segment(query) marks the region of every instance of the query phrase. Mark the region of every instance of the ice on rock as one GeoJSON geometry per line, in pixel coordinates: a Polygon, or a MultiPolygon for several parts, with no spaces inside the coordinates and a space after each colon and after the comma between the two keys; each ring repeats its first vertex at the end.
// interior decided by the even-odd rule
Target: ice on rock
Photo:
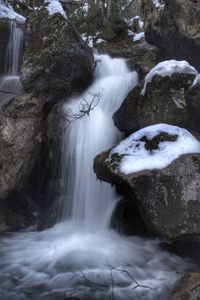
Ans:
{"type": "Polygon", "coordinates": [[[198,75],[198,74],[197,70],[193,67],[186,61],[181,61],[171,60],[167,60],[169,61],[164,61],[159,63],[146,75],[145,79],[144,86],[141,92],[141,95],[144,95],[146,91],[147,84],[152,80],[154,76],[159,76],[163,77],[168,76],[172,76],[173,74],[180,73],[191,74],[198,75]]]}
{"type": "Polygon", "coordinates": [[[1,0],[0,1],[0,19],[7,19],[14,20],[21,23],[25,22],[26,18],[19,14],[15,12],[13,8],[10,4],[6,4],[1,0]]]}
{"type": "Polygon", "coordinates": [[[44,4],[48,5],[47,6],[48,13],[50,16],[56,14],[60,14],[65,18],[67,18],[66,14],[60,2],[58,1],[60,0],[45,0],[44,4]]]}
{"type": "Polygon", "coordinates": [[[112,149],[109,158],[109,162],[112,159],[112,155],[116,154],[122,157],[118,167],[121,173],[128,174],[145,170],[161,169],[166,167],[172,163],[176,159],[180,157],[181,155],[191,153],[200,153],[200,142],[192,135],[185,129],[178,127],[170,125],[164,124],[155,124],[142,129],[136,132],[131,135],[117,146],[112,149]],[[141,138],[145,137],[149,140],[151,140],[158,135],[163,132],[176,137],[176,141],[163,141],[159,143],[157,149],[149,150],[145,149],[145,141],[141,138]]]}

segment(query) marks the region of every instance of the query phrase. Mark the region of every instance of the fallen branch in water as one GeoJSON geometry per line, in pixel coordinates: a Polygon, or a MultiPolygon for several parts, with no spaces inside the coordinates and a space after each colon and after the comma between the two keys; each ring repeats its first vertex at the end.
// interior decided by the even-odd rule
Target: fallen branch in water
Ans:
{"type": "Polygon", "coordinates": [[[132,280],[132,284],[130,285],[135,285],[130,289],[134,290],[138,288],[143,288],[152,290],[156,290],[155,288],[145,285],[140,284],[133,276],[128,270],[124,269],[117,268],[109,264],[104,265],[110,269],[110,271],[111,285],[107,285],[109,284],[95,282],[91,280],[85,275],[83,271],[79,270],[78,272],[80,273],[74,272],[73,273],[74,275],[82,279],[83,279],[90,285],[97,288],[105,288],[109,290],[110,286],[111,288],[111,295],[109,296],[109,300],[114,300],[115,295],[114,288],[115,290],[115,285],[113,273],[115,271],[124,273],[132,280]]]}
{"type": "Polygon", "coordinates": [[[111,295],[110,300],[113,300],[114,298],[114,287],[115,287],[114,283],[113,272],[116,271],[121,272],[127,274],[128,277],[132,280],[134,285],[136,286],[132,287],[133,290],[139,288],[139,287],[147,289],[155,290],[156,289],[149,286],[140,284],[126,269],[120,269],[113,266],[109,264],[108,264],[104,266],[106,266],[109,267],[111,271],[110,275],[111,279],[111,295]]]}
{"type": "Polygon", "coordinates": [[[88,101],[85,97],[81,96],[82,99],[79,104],[78,112],[76,113],[75,113],[70,110],[66,114],[62,111],[58,111],[57,114],[67,122],[67,127],[66,125],[65,129],[69,127],[69,125],[87,115],[88,117],[90,114],[90,112],[94,110],[99,103],[100,100],[102,96],[103,95],[99,92],[100,93],[89,94],[93,96],[91,101],[88,101]]]}
{"type": "Polygon", "coordinates": [[[73,274],[80,278],[82,278],[87,282],[92,285],[104,288],[109,288],[109,285],[99,283],[95,282],[92,281],[87,278],[83,272],[84,271],[79,270],[80,274],[76,273],[78,272],[73,272],[73,274]]]}

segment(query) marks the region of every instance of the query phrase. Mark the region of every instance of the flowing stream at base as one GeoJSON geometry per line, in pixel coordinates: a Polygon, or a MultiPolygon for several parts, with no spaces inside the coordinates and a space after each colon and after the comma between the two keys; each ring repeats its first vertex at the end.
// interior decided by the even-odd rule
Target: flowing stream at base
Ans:
{"type": "Polygon", "coordinates": [[[182,275],[187,266],[183,260],[166,252],[161,251],[158,245],[160,241],[136,237],[126,237],[121,235],[109,228],[109,221],[117,199],[115,192],[109,185],[97,181],[92,167],[94,157],[100,152],[114,145],[121,136],[113,124],[112,117],[113,112],[117,109],[128,93],[137,83],[137,73],[129,71],[123,59],[112,59],[106,55],[98,55],[94,57],[97,63],[94,84],[85,91],[81,97],[73,97],[67,101],[63,108],[66,121],[64,125],[61,166],[62,174],[62,186],[57,204],[60,211],[61,221],[51,228],[41,231],[26,231],[8,235],[1,240],[0,249],[0,299],[5,300],[64,300],[71,297],[84,300],[130,300],[134,299],[153,300],[164,300],[175,283],[182,275]]]}

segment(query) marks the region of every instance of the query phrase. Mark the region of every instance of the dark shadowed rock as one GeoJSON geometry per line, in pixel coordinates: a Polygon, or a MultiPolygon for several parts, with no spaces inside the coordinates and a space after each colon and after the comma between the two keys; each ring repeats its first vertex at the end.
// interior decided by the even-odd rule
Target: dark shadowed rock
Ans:
{"type": "MultiPolygon", "coordinates": [[[[176,159],[166,167],[162,169],[155,169],[149,170],[147,165],[146,170],[138,171],[126,174],[120,170],[120,165],[124,155],[114,154],[110,157],[110,150],[100,154],[95,158],[94,165],[94,170],[99,179],[116,185],[131,199],[137,203],[141,216],[147,225],[155,232],[169,238],[187,237],[187,235],[195,239],[195,235],[200,235],[200,154],[185,154],[176,159]]],[[[177,137],[173,135],[162,133],[147,141],[144,136],[143,141],[146,149],[148,149],[150,157],[157,148],[158,150],[162,143],[168,141],[173,144],[177,137]]],[[[134,159],[138,163],[138,155],[134,159]]]]}
{"type": "Polygon", "coordinates": [[[113,116],[114,123],[117,128],[129,134],[139,129],[140,127],[140,121],[138,116],[139,102],[141,90],[139,86],[136,86],[128,95],[121,105],[119,109],[117,110],[113,116]]]}
{"type": "Polygon", "coordinates": [[[200,2],[195,0],[194,1],[178,0],[165,0],[160,2],[165,3],[164,7],[157,7],[154,5],[152,0],[141,0],[141,7],[144,14],[145,26],[145,34],[146,38],[149,43],[158,47],[162,52],[164,57],[170,58],[183,59],[188,61],[200,71],[200,56],[196,54],[200,52],[200,25],[199,21],[200,15],[200,2]]]}
{"type": "Polygon", "coordinates": [[[186,274],[183,278],[178,284],[174,290],[172,291],[171,296],[167,299],[170,300],[199,300],[200,298],[200,273],[196,272],[192,273],[190,273],[186,274]]]}
{"type": "Polygon", "coordinates": [[[40,10],[36,10],[28,19],[27,24],[27,31],[28,37],[24,60],[21,72],[21,79],[25,90],[33,93],[46,101],[53,99],[55,102],[64,96],[68,96],[73,90],[82,89],[87,86],[92,77],[93,61],[93,54],[91,49],[84,42],[68,20],[61,14],[56,14],[49,16],[46,8],[42,7],[40,10]]]}
{"type": "Polygon", "coordinates": [[[7,45],[9,41],[10,33],[10,20],[4,19],[0,19],[0,42],[1,46],[0,49],[0,76],[3,75],[5,68],[5,59],[6,55],[7,45]]]}
{"type": "Polygon", "coordinates": [[[190,124],[191,128],[192,129],[198,131],[199,134],[200,130],[200,84],[198,83],[199,84],[192,85],[188,90],[186,95],[186,99],[188,115],[188,123],[190,124]]]}

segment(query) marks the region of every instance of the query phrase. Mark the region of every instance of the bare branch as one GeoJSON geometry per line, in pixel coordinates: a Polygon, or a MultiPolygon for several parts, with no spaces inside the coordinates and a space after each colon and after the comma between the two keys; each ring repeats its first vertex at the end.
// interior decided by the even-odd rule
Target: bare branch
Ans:
{"type": "Polygon", "coordinates": [[[98,282],[94,282],[88,279],[85,275],[81,270],[79,270],[80,274],[76,273],[78,272],[73,272],[74,275],[80,278],[82,278],[91,285],[100,287],[105,288],[109,288],[109,285],[97,283],[98,282]]]}
{"type": "Polygon", "coordinates": [[[79,104],[79,108],[77,113],[75,112],[70,111],[66,114],[64,114],[61,110],[57,111],[58,115],[67,122],[67,125],[65,129],[69,127],[69,125],[85,116],[86,115],[89,117],[91,111],[93,111],[99,103],[100,100],[102,96],[100,92],[98,93],[91,94],[93,97],[91,101],[89,102],[85,97],[81,96],[82,100],[79,104]]]}
{"type": "MultiPolygon", "coordinates": [[[[135,285],[132,289],[135,289],[139,287],[149,289],[154,290],[156,289],[146,285],[143,285],[139,284],[135,278],[125,269],[122,269],[116,268],[113,266],[109,264],[105,265],[111,269],[111,272],[116,271],[117,271],[127,274],[128,277],[132,279],[132,280],[135,285]]],[[[113,276],[112,279],[113,281],[113,276]]]]}

